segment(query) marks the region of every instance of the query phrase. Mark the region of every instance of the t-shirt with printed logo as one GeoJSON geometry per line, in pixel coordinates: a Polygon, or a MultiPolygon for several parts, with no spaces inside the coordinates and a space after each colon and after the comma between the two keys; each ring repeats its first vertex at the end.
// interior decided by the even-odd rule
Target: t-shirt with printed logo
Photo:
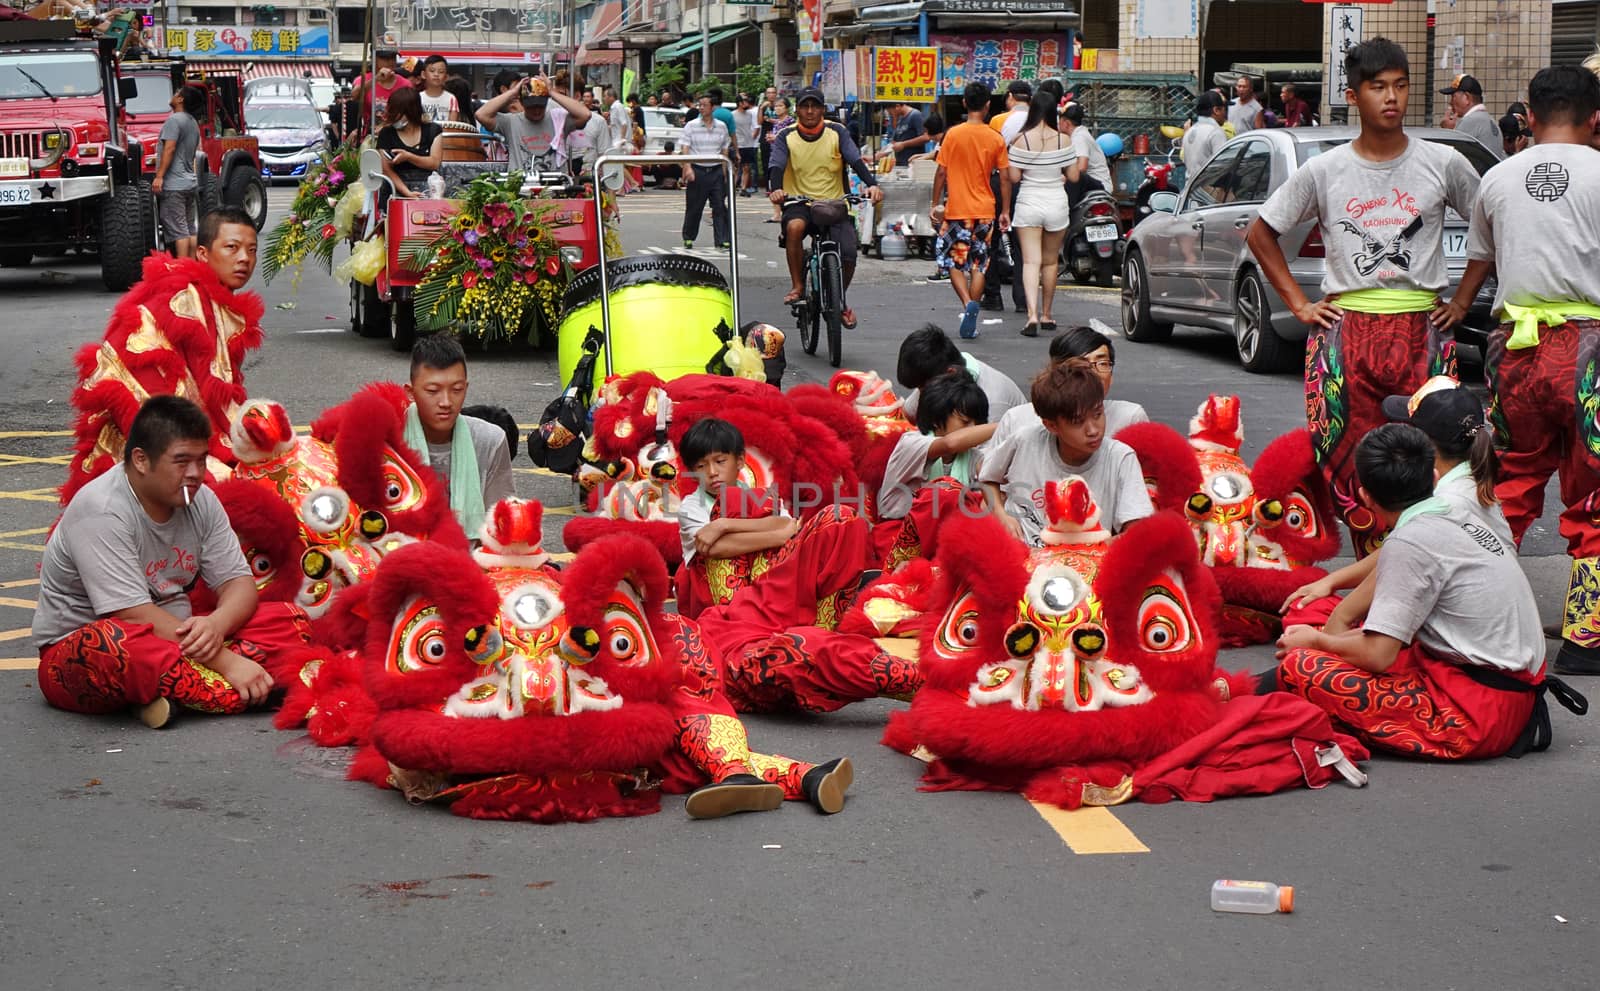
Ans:
{"type": "Polygon", "coordinates": [[[133,493],[124,468],[118,464],[89,482],[72,498],[47,543],[41,567],[38,602],[32,628],[36,646],[42,648],[97,620],[127,608],[154,603],[181,620],[191,615],[188,593],[198,578],[215,590],[231,579],[252,574],[217,496],[203,486],[188,507],[178,509],[166,523],[152,521],[133,493]]]}
{"type": "Polygon", "coordinates": [[[1312,158],[1269,198],[1260,211],[1260,219],[1280,234],[1307,220],[1318,219],[1326,252],[1325,273],[1321,288],[1324,295],[1377,288],[1439,292],[1450,284],[1442,245],[1447,206],[1463,217],[1471,216],[1480,178],[1463,154],[1445,145],[1413,137],[1400,157],[1381,162],[1364,159],[1347,143],[1312,158]]]}
{"type": "Polygon", "coordinates": [[[1532,146],[1493,167],[1484,176],[1472,217],[1467,249],[1468,259],[1494,261],[1498,288],[1493,310],[1498,314],[1506,303],[1527,306],[1557,302],[1585,302],[1600,306],[1600,268],[1582,259],[1600,243],[1600,154],[1587,145],[1548,144],[1532,146]]]}

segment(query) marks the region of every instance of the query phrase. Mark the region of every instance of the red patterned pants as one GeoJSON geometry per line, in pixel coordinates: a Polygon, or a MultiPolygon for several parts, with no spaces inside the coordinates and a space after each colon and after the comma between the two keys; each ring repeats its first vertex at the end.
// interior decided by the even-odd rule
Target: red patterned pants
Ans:
{"type": "Polygon", "coordinates": [[[1307,699],[1353,730],[1354,734],[1371,747],[1404,755],[1451,760],[1489,758],[1504,755],[1519,738],[1534,711],[1535,693],[1491,688],[1472,679],[1460,665],[1429,657],[1419,646],[1404,647],[1392,667],[1381,675],[1357,668],[1337,656],[1310,649],[1291,650],[1277,669],[1279,689],[1307,699]]]}
{"type": "Polygon", "coordinates": [[[1347,311],[1329,329],[1313,328],[1307,342],[1305,378],[1306,416],[1316,458],[1330,484],[1337,511],[1348,528],[1357,558],[1366,556],[1381,544],[1385,532],[1360,500],[1353,455],[1361,439],[1371,429],[1386,422],[1380,403],[1390,395],[1411,394],[1433,375],[1457,375],[1454,336],[1448,331],[1438,331],[1428,322],[1429,313],[1375,314],[1347,311]]]}
{"type": "MultiPolygon", "coordinates": [[[[40,650],[39,685],[49,704],[73,712],[100,714],[149,703],[162,696],[199,711],[229,713],[244,710],[244,700],[223,677],[207,667],[184,657],[178,644],[158,637],[150,625],[103,618],[40,650]]],[[[284,603],[261,603],[250,620],[226,644],[227,648],[266,667],[275,653],[303,648],[310,640],[309,620],[299,607],[284,603]]]]}
{"type": "Polygon", "coordinates": [[[859,584],[870,540],[866,522],[849,510],[834,507],[806,520],[798,534],[774,555],[761,577],[738,589],[726,603],[700,613],[698,621],[703,637],[722,661],[726,693],[738,711],[833,711],[851,702],[882,695],[910,695],[921,685],[920,673],[914,663],[890,656],[867,637],[837,633],[834,628],[847,598],[859,584]]]}

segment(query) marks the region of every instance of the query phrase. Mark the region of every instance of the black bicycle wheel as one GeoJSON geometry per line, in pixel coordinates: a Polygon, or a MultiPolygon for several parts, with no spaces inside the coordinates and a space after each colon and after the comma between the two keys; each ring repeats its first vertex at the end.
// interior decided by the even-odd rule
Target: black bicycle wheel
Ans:
{"type": "Polygon", "coordinates": [[[814,265],[809,265],[807,270],[805,291],[799,306],[799,324],[802,345],[806,354],[812,355],[816,353],[819,342],[821,299],[816,277],[816,269],[814,265]]]}
{"type": "Polygon", "coordinates": [[[837,369],[842,359],[842,315],[844,296],[840,258],[835,254],[826,254],[821,259],[821,308],[827,331],[830,364],[837,369]]]}

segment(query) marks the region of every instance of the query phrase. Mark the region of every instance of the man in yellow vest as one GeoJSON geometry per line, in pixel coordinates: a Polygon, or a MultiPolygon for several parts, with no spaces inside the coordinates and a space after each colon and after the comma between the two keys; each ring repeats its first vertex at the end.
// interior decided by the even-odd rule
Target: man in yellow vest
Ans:
{"type": "MultiPolygon", "coordinates": [[[[865,195],[871,202],[878,203],[883,195],[875,176],[843,125],[824,119],[825,104],[820,90],[806,87],[797,97],[797,122],[779,133],[773,142],[768,171],[769,200],[782,208],[781,245],[785,246],[791,287],[783,302],[789,305],[803,296],[804,236],[820,232],[812,217],[812,203],[784,204],[789,197],[802,197],[811,201],[843,200],[847,192],[844,167],[852,168],[867,187],[865,195]]],[[[856,266],[857,236],[849,216],[827,226],[827,235],[839,245],[844,288],[848,291],[856,266]]],[[[846,329],[856,327],[856,316],[848,305],[842,307],[841,322],[846,329]]]]}

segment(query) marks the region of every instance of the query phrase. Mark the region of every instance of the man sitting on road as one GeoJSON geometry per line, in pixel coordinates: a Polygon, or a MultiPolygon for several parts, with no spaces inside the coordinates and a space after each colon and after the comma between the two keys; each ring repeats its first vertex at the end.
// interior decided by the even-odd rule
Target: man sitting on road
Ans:
{"type": "Polygon", "coordinates": [[[60,497],[65,505],[79,488],[123,459],[123,443],[141,401],[153,395],[174,394],[202,403],[214,427],[210,454],[226,466],[235,462],[227,436],[232,413],[246,398],[242,372],[245,357],[261,344],[264,305],[257,294],[240,292],[253,274],[257,255],[257,234],[249,215],[234,206],[207,213],[201,220],[195,259],[175,259],[159,254],[146,258],[142,280],[131,288],[115,308],[102,342],[85,345],[75,357],[78,380],[71,401],[80,412],[75,427],[75,451],[60,497]]]}
{"type": "MultiPolygon", "coordinates": [[[[798,122],[779,133],[772,146],[768,172],[769,200],[782,208],[782,228],[779,241],[784,248],[792,287],[783,302],[790,305],[803,297],[804,238],[821,232],[813,222],[811,203],[784,204],[789,197],[801,197],[813,201],[842,200],[847,192],[844,166],[852,168],[867,188],[865,195],[873,204],[881,201],[882,191],[854,141],[842,125],[823,119],[825,104],[820,90],[808,87],[798,94],[798,122]]],[[[847,217],[829,226],[825,235],[839,244],[843,285],[847,295],[855,271],[857,254],[857,238],[854,223],[847,217]]],[[[842,301],[841,324],[847,328],[855,328],[857,321],[853,310],[842,301]]]]}
{"type": "Polygon", "coordinates": [[[413,346],[407,394],[413,401],[406,414],[405,437],[408,445],[427,459],[434,472],[449,485],[451,507],[469,538],[477,539],[486,515],[486,508],[515,495],[506,433],[502,428],[483,419],[461,413],[469,385],[464,351],[455,337],[442,333],[420,337],[413,346]]]}
{"type": "Polygon", "coordinates": [[[123,461],[84,485],[71,500],[46,545],[32,630],[40,656],[38,683],[49,704],[69,711],[98,714],[134,706],[152,729],[166,725],[175,705],[210,713],[236,713],[265,701],[274,684],[263,664],[274,652],[298,649],[309,643],[309,618],[290,603],[259,603],[252,572],[220,501],[202,482],[214,425],[205,411],[189,400],[164,394],[145,401],[132,421],[123,461]],[[216,594],[216,605],[207,615],[194,615],[188,594],[200,580],[216,594]]]}

